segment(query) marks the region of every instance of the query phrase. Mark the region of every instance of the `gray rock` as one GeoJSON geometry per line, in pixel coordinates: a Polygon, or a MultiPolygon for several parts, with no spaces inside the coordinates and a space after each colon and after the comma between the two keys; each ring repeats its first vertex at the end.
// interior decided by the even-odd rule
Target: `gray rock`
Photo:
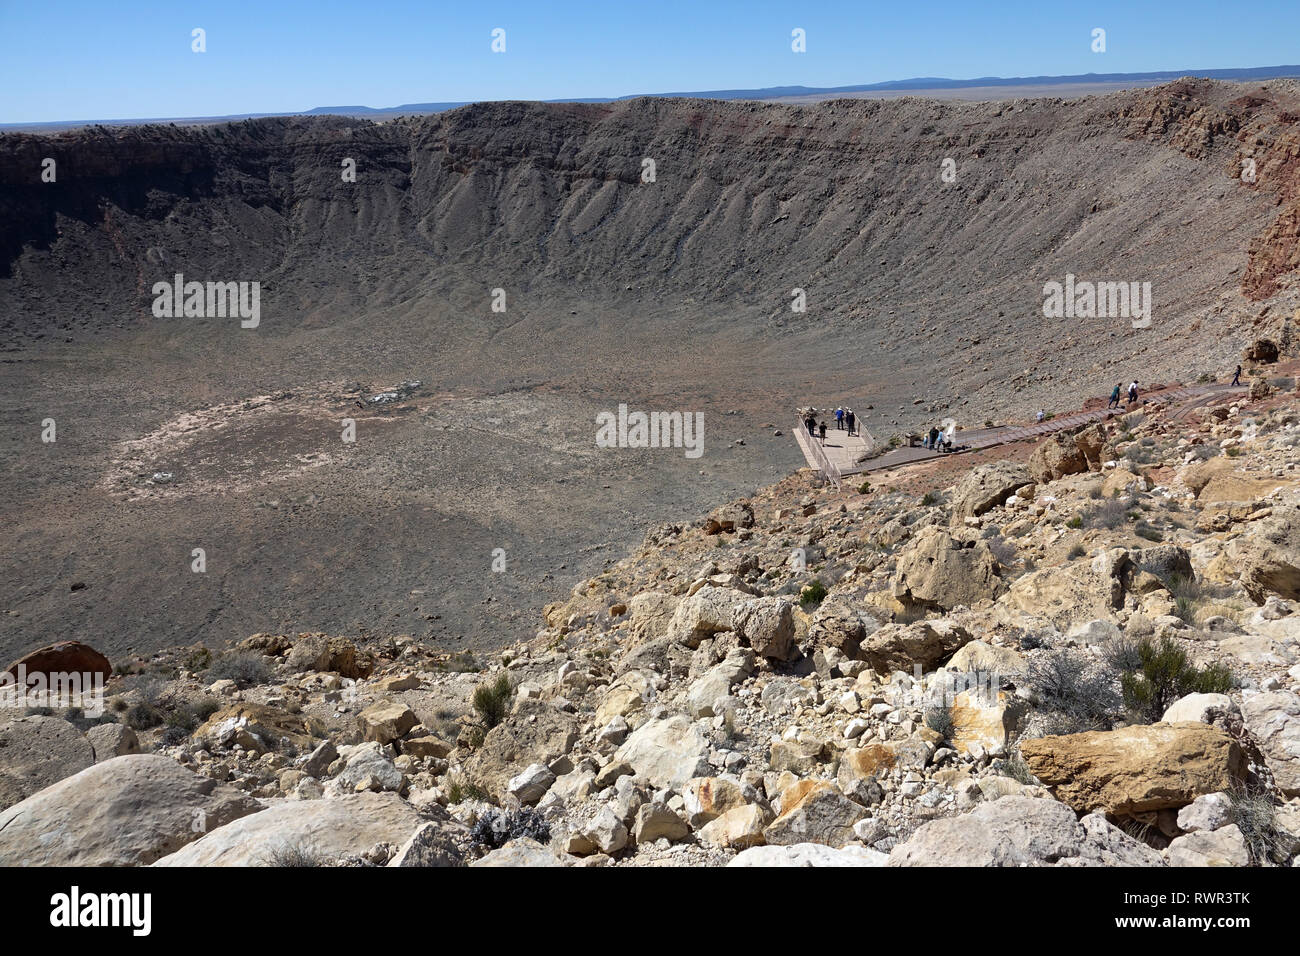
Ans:
{"type": "Polygon", "coordinates": [[[114,757],[140,753],[140,747],[137,735],[131,728],[121,724],[109,723],[101,723],[90,728],[85,735],[92,746],[96,762],[102,762],[114,757]]]}
{"type": "Polygon", "coordinates": [[[1213,831],[1198,831],[1173,840],[1168,847],[1169,865],[1174,867],[1247,866],[1250,862],[1250,856],[1244,836],[1235,824],[1230,824],[1213,831]]]}
{"type": "Polygon", "coordinates": [[[51,866],[132,866],[149,864],[201,837],[205,832],[262,809],[259,803],[240,791],[190,771],[169,758],[151,753],[117,757],[94,765],[0,812],[0,866],[34,865],[51,866]]]}
{"type": "Polygon", "coordinates": [[[60,718],[47,716],[32,716],[15,719],[0,726],[0,809],[10,806],[92,765],[95,761],[93,746],[74,725],[60,718]]]}

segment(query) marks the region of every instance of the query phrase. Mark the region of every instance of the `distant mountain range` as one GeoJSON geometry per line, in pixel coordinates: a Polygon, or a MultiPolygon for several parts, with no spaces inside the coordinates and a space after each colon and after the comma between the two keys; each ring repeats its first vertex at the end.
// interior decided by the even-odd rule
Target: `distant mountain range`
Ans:
{"type": "MultiPolygon", "coordinates": [[[[605,103],[647,96],[662,98],[689,98],[731,100],[810,100],[850,96],[854,94],[879,94],[1000,88],[1034,88],[1042,94],[1054,87],[1105,87],[1126,84],[1138,86],[1154,85],[1187,76],[1233,81],[1300,78],[1300,64],[1280,66],[1208,70],[1184,70],[1102,74],[1094,73],[1058,76],[1013,77],[982,77],[970,79],[922,77],[868,84],[831,87],[780,86],[763,88],[635,94],[618,97],[577,97],[543,101],[558,103],[605,103]]],[[[213,123],[265,117],[304,115],[335,115],[380,118],[414,114],[432,114],[468,105],[475,101],[448,101],[404,104],[390,107],[374,107],[359,105],[316,107],[306,111],[283,113],[252,113],[202,117],[164,117],[145,119],[66,120],[42,123],[0,124],[0,130],[48,130],[96,124],[113,125],[134,125],[159,122],[196,123],[213,123]]]]}

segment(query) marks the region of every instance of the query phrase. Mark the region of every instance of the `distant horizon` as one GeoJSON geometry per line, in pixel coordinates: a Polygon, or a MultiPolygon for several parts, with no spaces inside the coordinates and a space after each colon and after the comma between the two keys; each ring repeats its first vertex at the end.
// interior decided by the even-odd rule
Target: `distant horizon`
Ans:
{"type": "Polygon", "coordinates": [[[129,0],[110,6],[91,0],[32,5],[0,1],[0,125],[26,125],[290,115],[354,104],[391,112],[390,104],[610,100],[683,91],[828,90],[954,77],[1001,81],[1065,76],[1205,73],[1296,59],[1293,37],[1300,33],[1300,5],[1290,0],[1257,0],[1248,17],[1226,17],[1212,0],[1062,0],[1047,9],[1032,0],[1001,0],[982,6],[939,0],[923,10],[886,6],[869,10],[850,0],[807,3],[663,0],[651,8],[608,6],[595,0],[563,0],[545,9],[517,0],[472,9],[439,7],[417,0],[379,0],[361,8],[345,0],[290,0],[270,6],[247,0],[196,0],[180,9],[165,0],[129,0]]]}
{"type": "Polygon", "coordinates": [[[83,126],[120,124],[141,125],[171,122],[202,124],[279,117],[339,115],[361,117],[437,113],[480,103],[507,102],[568,103],[609,103],[641,98],[675,98],[740,99],[770,101],[781,98],[851,95],[856,92],[920,92],[1007,87],[1010,91],[1026,87],[1125,83],[1158,85],[1186,76],[1229,82],[1243,82],[1293,78],[1300,79],[1300,64],[1282,64],[1275,66],[1240,67],[1208,70],[1158,70],[1127,73],[1099,73],[1009,77],[985,76],[963,79],[930,76],[833,87],[784,86],[627,94],[618,96],[589,96],[540,100],[521,99],[411,102],[377,107],[364,104],[337,104],[317,106],[301,110],[213,115],[69,118],[36,122],[0,123],[0,130],[20,131],[43,127],[72,128],[83,126]]]}

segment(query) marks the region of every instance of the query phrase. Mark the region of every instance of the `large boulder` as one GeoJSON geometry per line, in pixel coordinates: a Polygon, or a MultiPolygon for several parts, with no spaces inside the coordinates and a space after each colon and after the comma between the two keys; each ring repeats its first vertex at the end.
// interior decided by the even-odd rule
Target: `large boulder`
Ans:
{"type": "Polygon", "coordinates": [[[678,642],[695,649],[702,640],[716,633],[731,630],[735,605],[753,598],[750,594],[728,588],[706,585],[679,602],[669,627],[669,636],[678,642]]]}
{"type": "Polygon", "coordinates": [[[795,629],[792,603],[775,595],[740,602],[733,607],[732,628],[759,656],[775,660],[788,660],[794,650],[795,629]]]}
{"type": "Polygon", "coordinates": [[[190,771],[169,758],[151,753],[117,757],[94,765],[0,812],[0,866],[30,865],[51,866],[123,866],[146,865],[185,846],[208,831],[260,810],[262,805],[239,790],[190,771]]]}
{"type": "Polygon", "coordinates": [[[619,749],[614,758],[615,762],[626,762],[634,768],[636,775],[658,788],[679,789],[693,778],[708,775],[710,768],[708,758],[710,747],[708,739],[699,725],[683,715],[675,715],[667,718],[649,721],[634,731],[619,749]]]}
{"type": "Polygon", "coordinates": [[[1000,461],[973,467],[956,486],[951,497],[952,520],[959,524],[964,518],[978,516],[1003,503],[1020,489],[1034,483],[1028,471],[1022,464],[1007,461],[1000,461]]]}
{"type": "Polygon", "coordinates": [[[272,706],[249,702],[241,702],[216,711],[193,734],[195,741],[208,749],[228,748],[237,743],[250,750],[274,750],[285,740],[297,748],[308,749],[314,746],[316,740],[326,735],[326,727],[320,720],[303,714],[292,714],[272,706]]]}
{"type": "Polygon", "coordinates": [[[483,743],[465,763],[466,778],[493,794],[505,793],[510,779],[531,764],[538,763],[550,765],[571,750],[578,737],[578,720],[544,701],[526,698],[519,701],[510,716],[486,735],[483,743]]]}
{"type": "Polygon", "coordinates": [[[1272,364],[1278,361],[1280,353],[1277,343],[1271,339],[1265,338],[1260,338],[1252,341],[1242,352],[1244,361],[1253,363],[1272,364]]]}
{"type": "Polygon", "coordinates": [[[1300,696],[1289,692],[1280,691],[1249,695],[1243,698],[1241,709],[1246,727],[1258,745],[1279,789],[1289,796],[1300,796],[1300,696]]]}
{"type": "Polygon", "coordinates": [[[1133,566],[1129,552],[1121,547],[1100,551],[1089,560],[1078,560],[1026,574],[1017,579],[999,602],[1021,612],[1048,619],[1059,628],[1066,629],[1076,622],[1112,618],[1123,605],[1126,579],[1133,566]]]}
{"type": "Polygon", "coordinates": [[[865,661],[879,673],[890,673],[895,670],[912,671],[915,664],[920,664],[923,670],[930,670],[946,660],[973,638],[970,632],[954,622],[942,618],[906,624],[886,624],[870,634],[860,646],[858,658],[865,661]]]}
{"type": "Polygon", "coordinates": [[[424,822],[417,811],[395,794],[362,793],[327,799],[277,801],[259,813],[236,820],[215,829],[177,851],[157,860],[155,866],[275,866],[291,854],[300,854],[327,864],[345,856],[360,855],[380,842],[403,846],[424,822]]]}
{"type": "Polygon", "coordinates": [[[1028,463],[1028,471],[1035,482],[1044,483],[1070,475],[1099,469],[1101,465],[1100,455],[1105,442],[1105,433],[1101,426],[1093,424],[1073,433],[1064,432],[1053,435],[1042,442],[1032,453],[1028,463]]]}
{"type": "Polygon", "coordinates": [[[810,649],[831,648],[850,658],[856,657],[862,640],[868,635],[867,620],[842,595],[832,595],[821,602],[813,613],[807,630],[807,640],[810,649]]]}
{"type": "Polygon", "coordinates": [[[0,725],[0,809],[11,806],[57,782],[91,766],[95,760],[94,749],[89,740],[72,724],[60,718],[44,716],[34,716],[16,719],[0,725]]]}
{"type": "Polygon", "coordinates": [[[753,670],[754,654],[749,648],[738,647],[729,651],[723,661],[715,665],[691,684],[687,694],[687,704],[692,716],[703,717],[721,715],[731,699],[731,688],[743,679],[753,670]]]}
{"type": "Polygon", "coordinates": [[[105,656],[89,645],[76,641],[61,641],[29,652],[11,664],[5,671],[17,679],[20,671],[28,677],[38,674],[44,675],[47,679],[52,675],[96,675],[105,683],[110,679],[112,672],[111,664],[105,656]]]}
{"type": "Polygon", "coordinates": [[[774,845],[793,845],[803,843],[817,843],[839,848],[856,839],[853,828],[856,823],[868,815],[863,807],[842,794],[836,786],[824,781],[803,780],[795,784],[782,794],[780,814],[764,830],[766,843],[774,845]]]}
{"type": "Polygon", "coordinates": [[[290,670],[296,672],[316,671],[337,673],[343,678],[358,679],[369,677],[373,670],[373,662],[368,655],[358,650],[352,642],[343,637],[334,637],[321,633],[305,633],[298,636],[289,652],[286,662],[290,670]]]}
{"type": "Polygon", "coordinates": [[[1243,587],[1256,602],[1263,604],[1270,593],[1286,599],[1300,599],[1300,507],[1293,505],[1276,505],[1269,517],[1247,524],[1247,531],[1228,543],[1227,559],[1240,569],[1240,581],[1243,587]]]}
{"type": "Polygon", "coordinates": [[[904,605],[916,605],[948,611],[959,605],[970,606],[982,600],[995,597],[1002,584],[999,574],[999,564],[986,543],[981,540],[955,538],[945,530],[932,526],[921,530],[909,547],[898,556],[893,583],[893,595],[904,605]]]}
{"type": "Polygon", "coordinates": [[[973,812],[960,816],[943,818],[922,824],[908,841],[893,848],[887,866],[955,866],[972,867],[995,866],[1159,866],[1164,863],[1157,852],[1121,832],[1097,814],[1080,821],[1069,807],[1054,800],[1012,795],[978,805],[973,812]]]}
{"type": "Polygon", "coordinates": [[[1244,779],[1245,760],[1238,744],[1226,731],[1200,723],[1137,725],[1114,730],[1045,737],[1021,741],[1020,751],[1030,770],[1063,801],[1078,812],[1101,810],[1119,817],[1188,805],[1199,795],[1229,790],[1244,779]]]}
{"type": "Polygon", "coordinates": [[[419,723],[418,719],[408,706],[399,701],[381,700],[362,710],[358,716],[358,726],[364,740],[385,744],[401,738],[419,723]]]}

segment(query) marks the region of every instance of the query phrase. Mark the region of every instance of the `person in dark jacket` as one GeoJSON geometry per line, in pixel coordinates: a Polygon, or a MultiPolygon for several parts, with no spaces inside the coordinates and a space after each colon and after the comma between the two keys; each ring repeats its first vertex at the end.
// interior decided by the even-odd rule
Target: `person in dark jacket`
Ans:
{"type": "Polygon", "coordinates": [[[1240,376],[1242,369],[1241,365],[1238,364],[1231,383],[1232,386],[1238,386],[1240,383],[1240,376]]]}
{"type": "Polygon", "coordinates": [[[850,436],[854,435],[855,421],[855,413],[849,408],[845,413],[845,417],[848,433],[850,436]]]}
{"type": "Polygon", "coordinates": [[[826,423],[823,421],[818,424],[818,428],[821,444],[824,445],[826,436],[827,428],[826,423]]]}

